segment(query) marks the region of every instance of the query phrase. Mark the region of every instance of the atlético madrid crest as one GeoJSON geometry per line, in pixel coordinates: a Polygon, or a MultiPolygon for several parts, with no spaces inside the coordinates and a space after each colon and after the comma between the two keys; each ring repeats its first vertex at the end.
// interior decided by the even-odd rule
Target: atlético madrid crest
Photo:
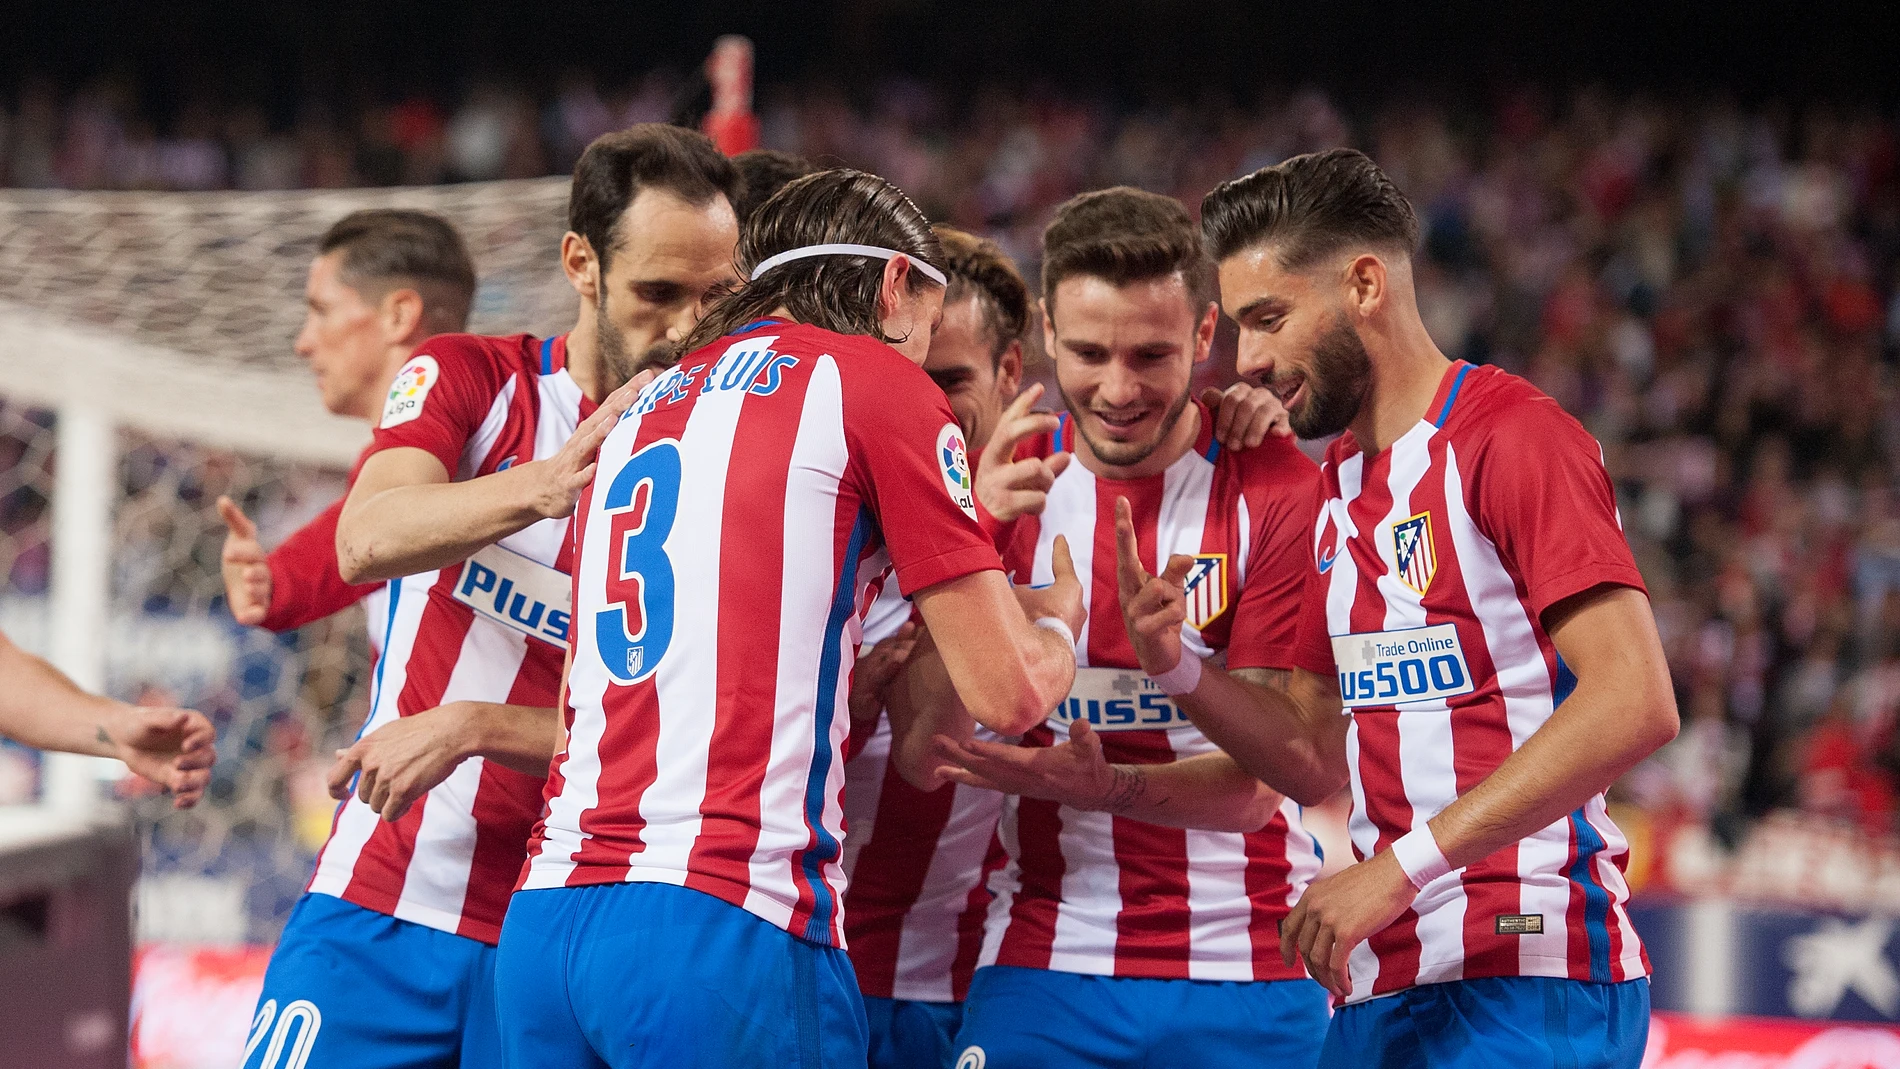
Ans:
{"type": "Polygon", "coordinates": [[[1185,577],[1186,624],[1197,631],[1203,630],[1224,612],[1228,606],[1227,555],[1223,553],[1194,555],[1194,563],[1185,577]]]}
{"type": "Polygon", "coordinates": [[[1431,515],[1428,510],[1393,525],[1396,572],[1403,582],[1421,596],[1425,594],[1435,574],[1437,563],[1431,528],[1431,515]]]}

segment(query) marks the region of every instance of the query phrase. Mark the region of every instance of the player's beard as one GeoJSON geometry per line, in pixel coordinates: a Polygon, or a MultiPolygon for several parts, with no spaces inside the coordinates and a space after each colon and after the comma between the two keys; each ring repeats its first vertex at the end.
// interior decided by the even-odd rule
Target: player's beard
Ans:
{"type": "Polygon", "coordinates": [[[607,299],[604,293],[597,305],[596,342],[601,366],[613,388],[623,385],[640,372],[649,369],[662,370],[673,365],[679,355],[674,346],[663,339],[653,344],[637,355],[631,352],[623,336],[610,319],[607,299]]]}
{"type": "Polygon", "coordinates": [[[1361,339],[1343,314],[1339,314],[1314,346],[1311,367],[1306,376],[1304,398],[1288,413],[1291,429],[1301,439],[1323,438],[1343,432],[1357,417],[1371,386],[1370,359],[1361,339]]]}
{"type": "Polygon", "coordinates": [[[1098,460],[1111,467],[1129,467],[1145,461],[1166,441],[1177,425],[1191,397],[1191,382],[1166,412],[1156,433],[1147,442],[1102,442],[1088,431],[1088,421],[1082,418],[1083,410],[1058,383],[1058,391],[1072,416],[1074,425],[1098,460]]]}

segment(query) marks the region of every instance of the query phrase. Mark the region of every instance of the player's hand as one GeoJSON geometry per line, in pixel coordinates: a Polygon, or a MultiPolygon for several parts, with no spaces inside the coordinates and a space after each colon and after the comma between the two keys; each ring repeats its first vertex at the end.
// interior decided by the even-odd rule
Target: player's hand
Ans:
{"type": "Polygon", "coordinates": [[[601,444],[642,391],[659,373],[649,368],[612,393],[594,412],[581,422],[562,448],[550,457],[521,466],[519,470],[530,471],[533,489],[531,507],[544,518],[565,518],[573,513],[581,493],[593,479],[601,444]]]}
{"type": "Polygon", "coordinates": [[[1418,892],[1388,849],[1310,885],[1281,927],[1280,946],[1283,962],[1291,967],[1297,953],[1313,977],[1335,995],[1346,996],[1350,983],[1347,966],[1351,950],[1398,919],[1412,904],[1418,892]]]}
{"type": "Polygon", "coordinates": [[[1075,635],[1080,636],[1087,617],[1081,585],[1075,571],[1066,536],[1057,535],[1052,548],[1053,583],[1044,587],[1017,586],[1013,589],[1026,616],[1032,621],[1044,617],[1053,617],[1064,621],[1075,635]]]}
{"type": "Polygon", "coordinates": [[[209,782],[211,768],[215,760],[216,729],[202,713],[187,709],[121,705],[121,714],[99,729],[111,746],[112,755],[123,761],[132,771],[162,787],[172,795],[174,808],[183,809],[192,807],[202,796],[209,782]]]}
{"type": "Polygon", "coordinates": [[[1029,747],[974,738],[963,742],[941,734],[932,739],[933,754],[946,763],[939,775],[945,780],[1007,794],[1049,800],[1077,809],[1098,811],[1110,809],[1117,785],[1116,768],[1106,760],[1099,734],[1092,731],[1086,721],[1075,721],[1070,724],[1068,741],[1045,747],[1029,747]]]}
{"type": "Polygon", "coordinates": [[[1202,392],[1201,400],[1209,409],[1214,422],[1213,437],[1225,448],[1240,451],[1258,447],[1269,434],[1289,438],[1292,434],[1289,415],[1277,397],[1271,391],[1240,381],[1222,391],[1209,387],[1202,392]]]}
{"type": "Polygon", "coordinates": [[[265,551],[258,539],[255,525],[228,496],[220,496],[215,505],[228,530],[221,556],[221,568],[228,606],[237,622],[249,626],[261,625],[268,613],[272,591],[272,581],[265,551]]]}
{"type": "Polygon", "coordinates": [[[854,728],[872,726],[888,703],[887,691],[916,648],[922,630],[915,620],[906,620],[895,633],[861,653],[854,666],[848,701],[849,715],[854,728]]]}
{"type": "Polygon", "coordinates": [[[1009,522],[1025,515],[1039,515],[1046,505],[1048,490],[1073,459],[1073,454],[1065,452],[1046,458],[1012,459],[1020,442],[1033,434],[1053,432],[1060,422],[1054,413],[1030,410],[1043,393],[1043,386],[1037,382],[1024,390],[1006,407],[989,441],[985,444],[975,480],[975,494],[986,510],[999,521],[1009,522]]]}
{"type": "Polygon", "coordinates": [[[1173,670],[1185,653],[1180,632],[1186,617],[1185,579],[1194,562],[1191,556],[1173,554],[1161,576],[1150,575],[1140,560],[1130,505],[1125,497],[1116,498],[1117,575],[1119,598],[1126,630],[1142,670],[1152,677],[1173,670]]]}
{"type": "Polygon", "coordinates": [[[472,714],[466,702],[454,702],[388,722],[337,753],[337,760],[326,778],[331,796],[341,801],[351,795],[350,779],[356,778],[355,794],[386,821],[398,821],[415,801],[446,779],[469,754],[463,743],[463,729],[472,714]]]}

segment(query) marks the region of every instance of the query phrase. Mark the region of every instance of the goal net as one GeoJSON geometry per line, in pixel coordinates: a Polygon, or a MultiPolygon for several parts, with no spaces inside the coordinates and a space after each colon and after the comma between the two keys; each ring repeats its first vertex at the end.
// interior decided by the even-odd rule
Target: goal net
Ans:
{"type": "Polygon", "coordinates": [[[220,758],[206,802],[179,814],[160,797],[138,795],[95,759],[41,759],[18,748],[0,749],[0,803],[87,809],[98,794],[118,795],[137,820],[144,845],[138,923],[142,939],[203,944],[270,943],[307,875],[334,808],[322,784],[333,750],[353,736],[365,713],[368,654],[359,610],[280,636],[236,626],[223,606],[219,559],[224,531],[212,503],[226,493],[255,519],[270,546],[344,492],[343,474],[368,435],[364,425],[328,416],[291,344],[302,322],[304,276],[322,231],[352,209],[401,206],[437,211],[462,229],[481,274],[471,330],[556,332],[572,324],[574,299],[557,266],[568,182],[554,179],[410,189],[191,194],[0,191],[0,577],[0,628],[24,646],[49,656],[80,683],[122,698],[195,706],[218,723],[220,758]]]}

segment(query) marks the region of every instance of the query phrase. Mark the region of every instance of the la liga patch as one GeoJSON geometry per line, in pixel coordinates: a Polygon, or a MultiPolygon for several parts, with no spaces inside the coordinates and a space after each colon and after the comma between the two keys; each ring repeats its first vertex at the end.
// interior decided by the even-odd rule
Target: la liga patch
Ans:
{"type": "Polygon", "coordinates": [[[976,519],[972,477],[966,446],[960,430],[955,424],[946,424],[939,432],[936,448],[937,457],[947,490],[952,500],[972,519],[976,519]]]}
{"type": "Polygon", "coordinates": [[[404,365],[393,382],[387,396],[379,427],[390,428],[413,420],[419,417],[428,394],[434,387],[440,376],[439,366],[433,357],[425,354],[416,356],[404,365]]]}

